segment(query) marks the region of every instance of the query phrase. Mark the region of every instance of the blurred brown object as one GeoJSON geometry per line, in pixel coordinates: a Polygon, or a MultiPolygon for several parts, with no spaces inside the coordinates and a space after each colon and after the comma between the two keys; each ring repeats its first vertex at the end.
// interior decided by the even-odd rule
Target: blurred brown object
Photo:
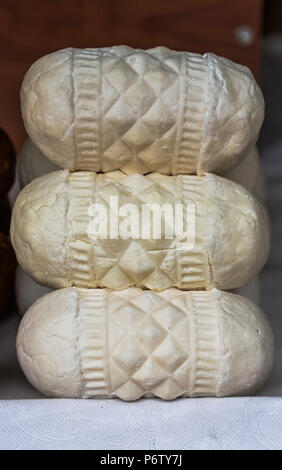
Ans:
{"type": "Polygon", "coordinates": [[[16,260],[14,252],[8,238],[4,233],[0,232],[0,300],[0,320],[7,311],[14,291],[14,280],[16,264],[16,260]]]}
{"type": "Polygon", "coordinates": [[[8,197],[4,197],[0,202],[0,232],[4,232],[5,234],[9,235],[11,212],[10,201],[9,203],[8,197]]]}
{"type": "Polygon", "coordinates": [[[24,140],[24,131],[20,116],[19,101],[19,91],[22,79],[29,66],[38,58],[52,51],[71,46],[76,47],[97,47],[124,44],[141,48],[148,48],[161,45],[174,49],[195,52],[214,52],[250,67],[255,75],[258,76],[259,62],[259,42],[261,30],[262,0],[174,0],[168,3],[162,0],[134,2],[130,0],[50,0],[46,3],[35,0],[2,0],[0,6],[0,67],[1,71],[0,94],[1,109],[0,114],[0,125],[4,126],[13,137],[18,151],[24,140]]]}
{"type": "Polygon", "coordinates": [[[0,128],[0,198],[4,197],[8,192],[14,180],[15,174],[15,169],[16,157],[14,148],[12,143],[10,139],[4,130],[0,128]]]}

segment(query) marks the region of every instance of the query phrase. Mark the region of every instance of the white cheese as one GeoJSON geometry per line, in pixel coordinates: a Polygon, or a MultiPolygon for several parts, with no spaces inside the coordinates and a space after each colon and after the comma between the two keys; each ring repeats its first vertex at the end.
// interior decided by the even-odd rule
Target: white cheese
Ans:
{"type": "Polygon", "coordinates": [[[143,396],[154,396],[169,400],[179,397],[249,395],[257,391],[269,375],[273,361],[273,337],[269,323],[261,310],[250,301],[237,295],[214,289],[208,292],[185,292],[175,289],[169,289],[159,293],[133,288],[118,292],[107,289],[89,289],[69,288],[55,291],[42,297],[27,312],[22,319],[17,338],[17,350],[19,362],[29,381],[40,391],[48,396],[77,398],[118,397],[124,400],[135,400],[143,396]]]}

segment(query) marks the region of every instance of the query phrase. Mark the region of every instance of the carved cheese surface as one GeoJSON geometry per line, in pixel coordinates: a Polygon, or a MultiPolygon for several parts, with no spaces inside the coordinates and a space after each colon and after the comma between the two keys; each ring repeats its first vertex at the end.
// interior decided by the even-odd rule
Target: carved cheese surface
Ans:
{"type": "MultiPolygon", "coordinates": [[[[265,201],[265,186],[264,177],[257,148],[255,146],[237,167],[223,174],[223,176],[242,185],[262,201],[265,201]]],[[[24,187],[38,177],[43,175],[60,169],[45,157],[41,151],[32,142],[28,137],[25,142],[20,152],[18,159],[20,183],[22,188],[24,187]]]]}
{"type": "MultiPolygon", "coordinates": [[[[18,310],[20,315],[23,315],[27,310],[37,299],[53,290],[38,283],[22,270],[21,266],[18,266],[16,272],[15,287],[15,291],[18,310]]],[[[234,293],[245,297],[257,305],[260,305],[260,281],[258,276],[248,283],[240,288],[234,289],[234,293]]]]}
{"type": "Polygon", "coordinates": [[[124,400],[134,400],[144,396],[155,396],[165,399],[173,399],[180,396],[223,396],[254,393],[263,383],[270,372],[273,360],[273,338],[269,324],[260,309],[243,297],[214,289],[208,292],[185,292],[175,289],[169,289],[160,293],[133,288],[118,292],[105,289],[89,289],[67,288],[45,295],[32,306],[23,317],[17,337],[17,351],[20,364],[29,381],[43,393],[49,396],[93,398],[99,396],[118,397],[124,400]]]}
{"type": "Polygon", "coordinates": [[[162,46],[147,50],[133,49],[124,45],[110,48],[92,49],[64,49],[41,58],[31,66],[24,79],[21,92],[22,113],[27,132],[38,147],[52,162],[63,168],[106,172],[121,169],[127,174],[138,173],[144,174],[154,171],[166,174],[185,174],[209,172],[220,173],[236,165],[256,142],[264,114],[264,106],[262,94],[251,73],[247,68],[210,53],[204,55],[172,51],[162,46]]]}
{"type": "MultiPolygon", "coordinates": [[[[235,288],[244,284],[260,271],[267,257],[269,248],[269,232],[267,216],[264,208],[251,194],[238,185],[221,177],[208,174],[204,177],[190,176],[171,177],[158,174],[127,176],[120,172],[104,175],[87,172],[70,173],[65,170],[45,175],[35,180],[20,193],[14,207],[11,226],[11,236],[18,260],[24,270],[38,281],[51,287],[106,287],[119,290],[133,285],[160,291],[170,287],[188,289],[217,287],[223,289],[235,288]],[[166,238],[165,223],[156,226],[161,230],[159,239],[147,238],[130,239],[121,238],[122,230],[116,239],[106,239],[92,238],[90,228],[93,220],[90,209],[97,202],[107,209],[113,196],[117,197],[120,205],[131,203],[137,210],[138,218],[143,204],[151,203],[190,206],[194,209],[194,217],[186,215],[186,224],[188,228],[190,221],[194,226],[194,243],[180,237],[166,238]]],[[[164,211],[162,222],[169,223],[169,216],[164,211]]]]}

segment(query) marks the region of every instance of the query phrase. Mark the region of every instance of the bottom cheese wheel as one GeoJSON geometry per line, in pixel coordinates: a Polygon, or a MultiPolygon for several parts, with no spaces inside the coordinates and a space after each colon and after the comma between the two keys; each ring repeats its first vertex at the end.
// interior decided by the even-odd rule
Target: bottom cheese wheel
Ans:
{"type": "Polygon", "coordinates": [[[240,296],[218,290],[185,292],[172,288],[159,293],[132,288],[117,292],[107,289],[90,289],[68,288],[55,291],[42,297],[26,312],[21,322],[17,338],[17,351],[20,364],[29,381],[39,390],[48,396],[93,398],[98,397],[118,397],[125,400],[134,400],[144,396],[155,396],[165,399],[172,399],[182,396],[221,396],[251,394],[261,386],[269,374],[273,361],[273,338],[270,326],[261,310],[248,300],[240,296]]]}

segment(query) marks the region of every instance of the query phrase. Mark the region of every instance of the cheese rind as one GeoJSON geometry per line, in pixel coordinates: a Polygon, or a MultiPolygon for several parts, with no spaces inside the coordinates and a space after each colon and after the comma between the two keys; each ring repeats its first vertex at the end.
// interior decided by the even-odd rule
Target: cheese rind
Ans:
{"type": "Polygon", "coordinates": [[[64,49],[43,57],[33,64],[25,76],[21,91],[22,114],[27,132],[38,147],[55,165],[72,170],[110,171],[121,169],[127,174],[138,173],[144,174],[155,171],[165,174],[188,174],[208,172],[221,173],[235,166],[248,152],[256,142],[263,119],[264,111],[263,96],[251,73],[247,68],[210,53],[204,55],[173,51],[161,46],[147,50],[133,49],[124,45],[110,48],[92,49],[64,49]]]}
{"type": "Polygon", "coordinates": [[[249,301],[239,296],[214,289],[208,292],[185,292],[175,289],[169,289],[160,293],[133,288],[118,292],[107,289],[86,289],[70,288],[56,291],[41,298],[29,309],[22,319],[17,338],[17,351],[20,364],[29,381],[44,394],[55,397],[92,398],[101,396],[118,397],[124,400],[135,400],[143,396],[155,396],[168,400],[183,396],[222,396],[252,394],[264,383],[270,372],[273,361],[273,338],[270,326],[262,311],[249,301]]]}
{"type": "Polygon", "coordinates": [[[66,271],[66,247],[65,243],[67,219],[66,218],[68,202],[68,198],[66,180],[67,175],[62,172],[57,172],[37,179],[23,190],[19,195],[13,208],[10,233],[13,240],[12,245],[17,247],[17,259],[27,273],[32,274],[32,276],[44,285],[44,278],[51,279],[54,286],[67,276],[66,271]]]}
{"type": "MultiPolygon", "coordinates": [[[[254,194],[261,201],[265,201],[265,186],[264,177],[260,163],[258,151],[256,147],[254,147],[237,167],[223,174],[223,176],[243,186],[254,194]]],[[[60,168],[47,159],[39,149],[35,145],[28,137],[25,142],[18,157],[19,173],[21,187],[24,187],[38,177],[51,172],[59,170],[60,168]]]]}
{"type": "MultiPolygon", "coordinates": [[[[66,170],[42,176],[34,181],[20,193],[14,207],[11,226],[11,238],[19,262],[25,271],[41,283],[53,287],[106,287],[120,290],[134,285],[159,291],[171,287],[186,289],[208,288],[216,287],[227,290],[243,285],[260,271],[267,258],[269,249],[269,229],[266,211],[253,195],[238,185],[221,177],[209,174],[203,177],[189,176],[170,177],[158,174],[127,176],[120,172],[103,175],[89,172],[70,173],[66,170]],[[119,239],[106,239],[93,238],[91,208],[94,202],[107,207],[112,196],[118,197],[119,205],[130,204],[136,208],[140,223],[138,234],[140,239],[126,239],[120,225],[119,239]],[[174,208],[176,204],[182,204],[184,215],[189,204],[195,211],[195,218],[185,218],[191,239],[178,237],[166,238],[165,223],[161,224],[160,238],[153,239],[152,232],[149,239],[142,238],[142,221],[140,215],[143,204],[169,204],[174,208]],[[195,243],[192,245],[193,227],[195,227],[195,243]]],[[[169,224],[169,215],[165,214],[163,218],[169,224]]],[[[117,216],[117,209],[112,211],[117,216]]]]}
{"type": "MultiPolygon", "coordinates": [[[[52,291],[51,289],[41,284],[37,283],[34,279],[24,272],[20,265],[18,266],[16,271],[15,288],[16,299],[19,313],[22,316],[34,302],[42,296],[52,291]]],[[[251,301],[257,305],[260,305],[260,282],[258,277],[252,280],[247,284],[239,288],[234,290],[234,293],[243,296],[251,301]]]]}

